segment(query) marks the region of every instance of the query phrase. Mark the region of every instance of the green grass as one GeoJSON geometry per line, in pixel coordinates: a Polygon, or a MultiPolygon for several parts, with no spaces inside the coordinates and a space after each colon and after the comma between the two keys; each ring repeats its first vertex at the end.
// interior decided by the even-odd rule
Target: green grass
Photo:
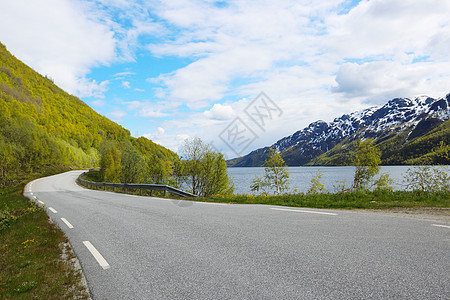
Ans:
{"type": "Polygon", "coordinates": [[[251,195],[243,195],[219,196],[196,198],[196,201],[247,204],[261,204],[300,207],[319,208],[348,209],[370,209],[405,208],[431,207],[446,208],[450,208],[450,192],[442,193],[421,192],[409,191],[379,191],[375,192],[369,191],[363,191],[365,192],[311,194],[313,195],[303,194],[291,194],[275,196],[251,195]]]}
{"type": "Polygon", "coordinates": [[[101,175],[99,170],[90,170],[84,174],[82,178],[85,180],[93,182],[102,182],[102,180],[101,175]]]}
{"type": "Polygon", "coordinates": [[[0,188],[0,299],[87,299],[89,296],[80,284],[81,273],[75,270],[69,260],[75,257],[67,253],[67,246],[63,244],[68,242],[67,238],[57,226],[50,222],[45,211],[22,195],[24,184],[0,188]],[[63,252],[69,255],[62,259],[63,252]]]}

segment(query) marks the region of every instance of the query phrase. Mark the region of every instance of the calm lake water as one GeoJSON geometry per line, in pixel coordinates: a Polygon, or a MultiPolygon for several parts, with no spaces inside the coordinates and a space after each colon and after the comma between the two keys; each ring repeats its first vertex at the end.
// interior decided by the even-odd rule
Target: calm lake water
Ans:
{"type": "MultiPolygon", "coordinates": [[[[319,170],[323,175],[321,182],[329,192],[335,192],[338,185],[337,181],[345,181],[348,186],[352,184],[355,168],[351,166],[339,167],[304,167],[288,167],[290,178],[289,178],[291,190],[296,189],[300,192],[305,192],[308,190],[311,179],[319,170]]],[[[235,185],[235,194],[247,194],[251,193],[250,187],[252,179],[256,176],[264,176],[264,167],[234,167],[232,168],[228,168],[228,173],[235,185]]],[[[394,180],[394,189],[405,189],[404,176],[409,167],[410,166],[383,166],[376,178],[378,178],[381,173],[389,173],[391,178],[394,180]]]]}

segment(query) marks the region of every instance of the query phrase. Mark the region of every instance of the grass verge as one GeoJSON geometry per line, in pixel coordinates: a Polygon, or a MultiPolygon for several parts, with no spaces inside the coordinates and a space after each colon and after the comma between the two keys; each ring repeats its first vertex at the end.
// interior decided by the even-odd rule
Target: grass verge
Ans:
{"type": "Polygon", "coordinates": [[[275,205],[297,207],[322,208],[337,209],[377,209],[400,208],[412,208],[427,207],[450,208],[450,192],[441,193],[406,191],[364,191],[362,192],[343,193],[305,194],[289,194],[276,196],[250,195],[238,195],[224,196],[200,197],[194,200],[199,201],[244,204],[260,204],[275,205]]]}
{"type": "Polygon", "coordinates": [[[40,207],[23,196],[24,183],[19,185],[0,188],[0,299],[88,299],[89,295],[81,284],[81,272],[75,268],[72,262],[74,255],[68,248],[68,239],[56,225],[50,222],[46,212],[40,207]]]}

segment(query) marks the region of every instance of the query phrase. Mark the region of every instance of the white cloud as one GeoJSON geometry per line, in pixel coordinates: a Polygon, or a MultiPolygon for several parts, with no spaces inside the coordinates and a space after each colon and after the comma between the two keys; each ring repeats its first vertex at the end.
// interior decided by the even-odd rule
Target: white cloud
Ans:
{"type": "Polygon", "coordinates": [[[129,89],[130,87],[130,82],[128,81],[122,81],[122,87],[129,89]]]}
{"type": "Polygon", "coordinates": [[[211,110],[206,111],[203,113],[206,117],[210,119],[221,120],[228,120],[232,118],[235,114],[231,106],[227,105],[218,104],[214,104],[214,105],[211,109],[211,110]]]}
{"type": "Polygon", "coordinates": [[[125,71],[124,72],[120,72],[113,75],[114,79],[118,80],[122,80],[136,74],[135,72],[125,71]]]}
{"type": "Polygon", "coordinates": [[[115,53],[116,41],[113,33],[109,27],[97,21],[95,14],[87,14],[88,8],[82,4],[66,0],[26,1],[16,1],[0,0],[0,34],[2,41],[12,53],[42,74],[51,76],[59,86],[71,93],[81,96],[96,96],[104,92],[106,84],[96,82],[85,77],[89,72],[91,67],[99,65],[107,65],[115,59],[115,53]]]}
{"type": "Polygon", "coordinates": [[[336,79],[337,85],[332,88],[332,92],[343,93],[346,99],[353,98],[358,98],[378,104],[386,101],[395,97],[413,97],[420,94],[425,94],[436,97],[443,96],[443,94],[432,90],[443,91],[448,88],[444,82],[448,80],[448,70],[450,63],[428,63],[402,64],[397,62],[387,61],[379,61],[360,64],[348,63],[341,66],[337,74],[336,79]],[[444,81],[441,79],[447,77],[444,81]]]}
{"type": "Polygon", "coordinates": [[[124,103],[129,111],[135,111],[137,115],[142,117],[159,118],[170,116],[172,114],[164,112],[164,110],[169,110],[172,106],[164,102],[139,101],[129,101],[124,103]]]}
{"type": "Polygon", "coordinates": [[[379,56],[390,58],[401,52],[412,52],[417,55],[432,55],[435,51],[435,47],[430,47],[430,41],[434,36],[449,32],[448,21],[448,15],[450,11],[450,5],[448,1],[433,0],[427,1],[405,0],[374,0],[370,1],[363,1],[346,15],[331,15],[327,20],[328,36],[324,41],[334,55],[339,55],[340,57],[355,58],[375,57],[379,56]]]}
{"type": "MultiPolygon", "coordinates": [[[[176,28],[169,42],[150,44],[149,48],[154,55],[187,57],[196,58],[194,62],[173,72],[161,75],[153,81],[161,84],[160,97],[181,100],[194,109],[205,108],[229,95],[254,96],[261,90],[268,91],[276,97],[292,96],[296,93],[298,101],[306,101],[305,95],[321,94],[324,101],[342,101],[343,97],[352,98],[359,102],[362,97],[370,98],[378,90],[384,96],[405,92],[409,95],[418,90],[417,81],[422,89],[430,90],[432,84],[427,78],[436,76],[438,71],[423,67],[411,67],[416,60],[428,56],[432,59],[448,60],[448,48],[450,44],[450,28],[448,18],[450,7],[449,1],[432,0],[432,3],[412,0],[380,0],[362,1],[345,14],[338,14],[346,1],[280,1],[262,1],[250,4],[244,1],[229,2],[225,8],[218,8],[208,1],[174,1],[156,7],[155,11],[163,19],[176,28]],[[383,78],[373,79],[365,77],[368,88],[360,88],[361,93],[330,94],[331,87],[337,85],[332,78],[338,73],[337,81],[361,81],[360,73],[346,72],[346,61],[355,61],[358,65],[371,61],[375,64],[360,67],[367,76],[370,68],[383,78]],[[394,79],[399,86],[388,91],[387,86],[388,79],[394,79]],[[406,73],[418,69],[426,72],[410,76],[406,73]],[[400,70],[393,70],[398,66],[400,70]]],[[[332,91],[344,91],[345,87],[340,85],[332,91]]],[[[444,92],[440,89],[433,94],[444,92]]]]}

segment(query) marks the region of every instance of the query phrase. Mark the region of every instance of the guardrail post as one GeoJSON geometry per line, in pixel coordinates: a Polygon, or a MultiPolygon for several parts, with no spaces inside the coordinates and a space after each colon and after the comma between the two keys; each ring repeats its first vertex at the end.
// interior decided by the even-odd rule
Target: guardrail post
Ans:
{"type": "Polygon", "coordinates": [[[107,184],[103,183],[104,190],[106,191],[106,185],[107,184]]]}
{"type": "Polygon", "coordinates": [[[154,195],[153,194],[153,189],[150,189],[150,196],[154,195]]]}
{"type": "Polygon", "coordinates": [[[165,186],[164,191],[164,196],[166,196],[167,192],[167,188],[165,186]]]}
{"type": "Polygon", "coordinates": [[[140,196],[142,196],[142,188],[140,188],[139,191],[140,196]]]}

